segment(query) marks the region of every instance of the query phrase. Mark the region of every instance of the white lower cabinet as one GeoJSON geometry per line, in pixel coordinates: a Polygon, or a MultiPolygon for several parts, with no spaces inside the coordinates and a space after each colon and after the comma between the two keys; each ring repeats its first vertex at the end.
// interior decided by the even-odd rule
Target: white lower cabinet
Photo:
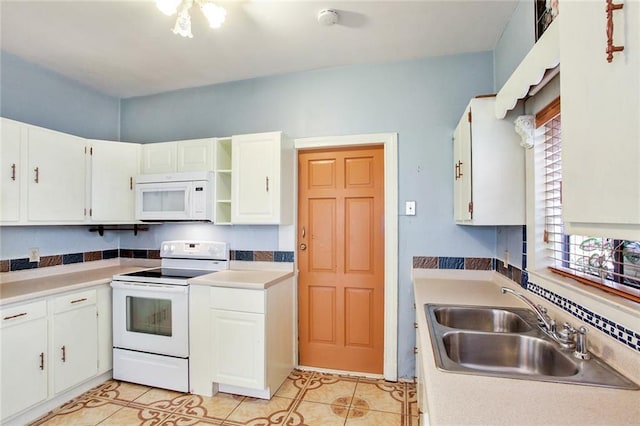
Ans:
{"type": "Polygon", "coordinates": [[[1,400],[0,411],[3,420],[33,405],[45,400],[48,394],[47,389],[49,365],[46,358],[48,353],[47,346],[47,309],[45,301],[39,301],[1,309],[0,313],[2,320],[0,327],[1,356],[0,363],[0,396],[1,400]]]}
{"type": "Polygon", "coordinates": [[[53,305],[52,332],[52,345],[53,387],[56,394],[69,388],[97,374],[98,366],[97,352],[98,348],[97,327],[98,327],[96,301],[96,290],[87,291],[58,297],[49,302],[53,305]]]}
{"type": "Polygon", "coordinates": [[[265,331],[264,327],[265,321],[264,314],[228,311],[211,309],[211,318],[213,381],[219,383],[255,389],[265,389],[265,355],[264,351],[265,331]]]}
{"type": "Polygon", "coordinates": [[[111,306],[109,285],[54,295],[34,301],[21,302],[0,308],[0,340],[1,344],[0,389],[0,423],[5,424],[21,424],[30,421],[83,392],[93,385],[90,380],[99,378],[99,374],[107,373],[111,366],[111,346],[106,360],[102,358],[107,355],[106,345],[111,345],[111,326],[105,322],[110,320],[110,314],[103,312],[111,306]]]}
{"type": "Polygon", "coordinates": [[[190,329],[190,392],[210,396],[218,391],[269,399],[284,381],[295,365],[294,344],[294,291],[293,278],[289,278],[266,289],[251,289],[190,285],[190,323],[200,325],[190,329]]]}

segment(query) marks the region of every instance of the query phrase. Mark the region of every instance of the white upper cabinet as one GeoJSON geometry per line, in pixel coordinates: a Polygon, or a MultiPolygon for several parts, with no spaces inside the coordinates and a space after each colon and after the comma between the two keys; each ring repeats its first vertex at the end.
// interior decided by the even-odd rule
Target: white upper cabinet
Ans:
{"type": "Polygon", "coordinates": [[[27,151],[28,160],[26,174],[28,205],[28,220],[34,222],[75,223],[84,221],[86,212],[86,141],[78,137],[33,126],[28,126],[27,151]]]}
{"type": "Polygon", "coordinates": [[[0,223],[9,222],[16,222],[20,219],[21,201],[21,193],[20,188],[22,181],[21,171],[24,165],[21,161],[22,131],[22,127],[20,123],[10,120],[2,118],[0,122],[1,129],[0,154],[0,223]]]}
{"type": "Polygon", "coordinates": [[[171,172],[177,171],[177,142],[165,142],[161,143],[150,143],[142,145],[142,155],[141,174],[151,174],[171,172]]]}
{"type": "Polygon", "coordinates": [[[470,225],[521,225],[525,223],[525,161],[524,150],[519,144],[520,139],[514,129],[513,118],[510,114],[503,120],[495,118],[495,97],[480,97],[471,100],[454,132],[454,216],[456,223],[470,225]]]}
{"type": "Polygon", "coordinates": [[[92,222],[103,223],[125,222],[130,223],[135,222],[135,201],[134,180],[139,171],[140,144],[92,140],[88,143],[90,144],[91,172],[91,200],[90,215],[92,222]]]}
{"type": "Polygon", "coordinates": [[[157,143],[150,143],[142,145],[142,155],[141,174],[152,174],[172,172],[205,171],[214,171],[215,142],[215,138],[206,138],[204,139],[198,139],[157,143]]]}
{"type": "Polygon", "coordinates": [[[604,2],[562,2],[560,15],[561,99],[563,162],[563,218],[567,233],[640,240],[640,1],[620,1],[624,8],[612,12],[612,43],[616,46],[623,46],[625,50],[613,54],[610,63],[607,59],[607,22],[604,2]]]}
{"type": "Polygon", "coordinates": [[[235,224],[286,224],[292,221],[292,209],[293,151],[290,142],[279,132],[270,132],[257,134],[237,135],[232,137],[231,214],[231,222],[235,224]]]}
{"type": "Polygon", "coordinates": [[[183,172],[190,171],[214,171],[214,150],[215,138],[201,139],[179,141],[177,145],[177,171],[183,172]]]}

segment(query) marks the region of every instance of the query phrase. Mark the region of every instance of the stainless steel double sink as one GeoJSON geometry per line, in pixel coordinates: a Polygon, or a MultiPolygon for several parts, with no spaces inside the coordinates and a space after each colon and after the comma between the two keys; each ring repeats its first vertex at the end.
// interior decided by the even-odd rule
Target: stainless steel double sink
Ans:
{"type": "Polygon", "coordinates": [[[444,371],[456,373],[483,375],[508,378],[587,385],[638,390],[638,385],[623,376],[599,358],[592,355],[591,359],[583,360],[572,356],[572,351],[564,350],[538,328],[536,316],[530,310],[522,308],[425,304],[426,319],[429,325],[431,340],[437,367],[444,371]]]}

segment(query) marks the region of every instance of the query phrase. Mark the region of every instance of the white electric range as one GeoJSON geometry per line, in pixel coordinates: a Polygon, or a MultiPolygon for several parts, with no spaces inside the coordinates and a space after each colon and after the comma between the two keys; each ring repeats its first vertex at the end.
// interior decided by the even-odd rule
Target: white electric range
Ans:
{"type": "Polygon", "coordinates": [[[180,241],[164,241],[160,248],[161,267],[114,276],[111,286],[113,290],[113,375],[115,379],[185,392],[189,392],[189,292],[188,279],[222,270],[229,269],[229,248],[227,243],[207,241],[180,241]]]}

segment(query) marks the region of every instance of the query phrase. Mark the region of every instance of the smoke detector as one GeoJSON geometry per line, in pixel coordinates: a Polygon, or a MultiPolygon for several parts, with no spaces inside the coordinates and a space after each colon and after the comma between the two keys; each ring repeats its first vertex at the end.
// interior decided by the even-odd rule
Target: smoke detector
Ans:
{"type": "Polygon", "coordinates": [[[322,10],[318,13],[317,19],[320,24],[326,26],[330,26],[336,24],[338,21],[338,14],[335,10],[326,9],[322,10]]]}

